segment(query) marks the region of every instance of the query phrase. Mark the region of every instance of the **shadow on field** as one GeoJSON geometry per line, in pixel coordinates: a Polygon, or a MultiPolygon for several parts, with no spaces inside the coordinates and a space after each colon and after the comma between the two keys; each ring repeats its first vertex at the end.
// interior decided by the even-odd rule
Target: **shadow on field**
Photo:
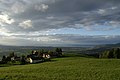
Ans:
{"type": "MultiPolygon", "coordinates": [[[[0,64],[0,67],[7,67],[20,65],[29,65],[29,63],[25,63],[27,64],[0,64]]],[[[54,60],[50,59],[52,60],[47,60],[39,62],[33,63],[31,64],[38,64],[48,62],[54,62],[58,60],[54,60]]]]}
{"type": "Polygon", "coordinates": [[[54,62],[58,60],[54,60],[50,59],[52,60],[47,60],[35,63],[33,63],[31,64],[36,64],[48,62],[54,62]]]}
{"type": "Polygon", "coordinates": [[[22,64],[12,64],[6,63],[8,64],[0,64],[0,67],[7,67],[20,65],[22,64]]]}

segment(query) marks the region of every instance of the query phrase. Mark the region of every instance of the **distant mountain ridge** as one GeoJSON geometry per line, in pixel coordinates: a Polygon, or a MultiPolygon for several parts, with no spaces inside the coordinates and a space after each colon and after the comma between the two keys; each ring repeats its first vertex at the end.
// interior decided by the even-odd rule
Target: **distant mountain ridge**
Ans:
{"type": "Polygon", "coordinates": [[[116,43],[118,44],[108,44],[104,46],[108,47],[120,47],[120,43],[116,43]]]}
{"type": "MultiPolygon", "coordinates": [[[[115,43],[117,44],[108,44],[96,45],[97,46],[93,45],[87,45],[75,46],[78,47],[87,47],[85,46],[89,47],[88,46],[90,47],[91,46],[95,48],[108,47],[120,47],[120,43],[115,43]]],[[[8,45],[4,45],[0,44],[0,47],[17,47],[15,48],[20,47],[18,48],[23,47],[33,48],[37,47],[35,48],[41,47],[45,48],[43,47],[47,48],[45,47],[55,47],[53,46],[18,46],[8,45]]],[[[68,47],[72,47],[70,46],[68,45],[68,47]]],[[[75,47],[74,45],[73,47],[75,47]]],[[[63,47],[64,47],[64,46],[63,45],[63,47]]]]}

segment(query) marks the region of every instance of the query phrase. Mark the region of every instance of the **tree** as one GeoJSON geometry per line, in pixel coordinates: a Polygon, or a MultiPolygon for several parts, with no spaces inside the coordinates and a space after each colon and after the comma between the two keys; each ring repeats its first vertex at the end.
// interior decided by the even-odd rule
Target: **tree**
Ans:
{"type": "Polygon", "coordinates": [[[25,57],[26,56],[22,55],[21,60],[21,64],[25,64],[26,62],[25,57]]]}
{"type": "Polygon", "coordinates": [[[117,58],[117,49],[114,49],[114,53],[113,51],[114,58],[118,59],[117,58]]]}
{"type": "Polygon", "coordinates": [[[100,58],[108,58],[110,51],[104,51],[100,56],[100,58]]]}
{"type": "Polygon", "coordinates": [[[14,57],[15,56],[14,52],[13,52],[9,54],[9,57],[14,57]]]}
{"type": "Polygon", "coordinates": [[[100,58],[115,58],[120,59],[120,49],[118,48],[115,49],[114,47],[114,49],[106,51],[104,51],[101,55],[100,53],[100,58]]]}
{"type": "Polygon", "coordinates": [[[52,56],[53,55],[53,51],[48,51],[48,54],[52,56]]]}
{"type": "Polygon", "coordinates": [[[11,57],[9,56],[7,56],[6,59],[7,63],[9,61],[11,61],[11,57]]]}
{"type": "Polygon", "coordinates": [[[40,52],[41,53],[43,54],[44,53],[44,49],[41,49],[40,52]]]}
{"type": "Polygon", "coordinates": [[[33,49],[31,53],[33,54],[34,53],[33,49]]]}
{"type": "Polygon", "coordinates": [[[119,59],[120,57],[120,49],[118,47],[116,50],[115,48],[114,55],[115,57],[119,59]]]}
{"type": "Polygon", "coordinates": [[[3,56],[2,59],[2,63],[7,63],[6,58],[6,56],[3,56]]]}
{"type": "Polygon", "coordinates": [[[60,48],[56,48],[55,51],[56,52],[58,53],[58,57],[62,56],[62,49],[60,48]]]}
{"type": "Polygon", "coordinates": [[[117,58],[120,59],[120,49],[118,47],[116,53],[117,51],[117,58]]]}
{"type": "Polygon", "coordinates": [[[103,58],[108,58],[109,54],[110,51],[106,51],[104,54],[103,58]]]}
{"type": "Polygon", "coordinates": [[[115,56],[113,54],[114,50],[113,48],[110,52],[109,50],[108,57],[109,58],[113,58],[115,56]]]}

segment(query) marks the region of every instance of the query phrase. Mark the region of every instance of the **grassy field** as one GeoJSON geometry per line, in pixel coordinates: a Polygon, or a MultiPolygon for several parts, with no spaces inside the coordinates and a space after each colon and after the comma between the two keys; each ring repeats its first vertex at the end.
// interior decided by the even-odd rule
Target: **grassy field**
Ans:
{"type": "Polygon", "coordinates": [[[75,56],[69,56],[71,57],[57,58],[51,60],[53,61],[36,64],[20,65],[16,65],[7,67],[0,67],[0,80],[120,80],[120,60],[116,59],[101,59],[91,58],[75,56]]]}

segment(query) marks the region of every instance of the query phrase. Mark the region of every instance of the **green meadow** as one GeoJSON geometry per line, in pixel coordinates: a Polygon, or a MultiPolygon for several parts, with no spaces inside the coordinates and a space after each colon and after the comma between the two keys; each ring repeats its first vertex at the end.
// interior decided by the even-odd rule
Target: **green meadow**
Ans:
{"type": "Polygon", "coordinates": [[[82,57],[78,55],[69,55],[69,56],[61,58],[57,58],[51,59],[51,61],[35,64],[18,65],[14,65],[10,66],[1,65],[0,70],[0,80],[120,80],[120,60],[118,59],[101,59],[85,57],[82,57]]]}

